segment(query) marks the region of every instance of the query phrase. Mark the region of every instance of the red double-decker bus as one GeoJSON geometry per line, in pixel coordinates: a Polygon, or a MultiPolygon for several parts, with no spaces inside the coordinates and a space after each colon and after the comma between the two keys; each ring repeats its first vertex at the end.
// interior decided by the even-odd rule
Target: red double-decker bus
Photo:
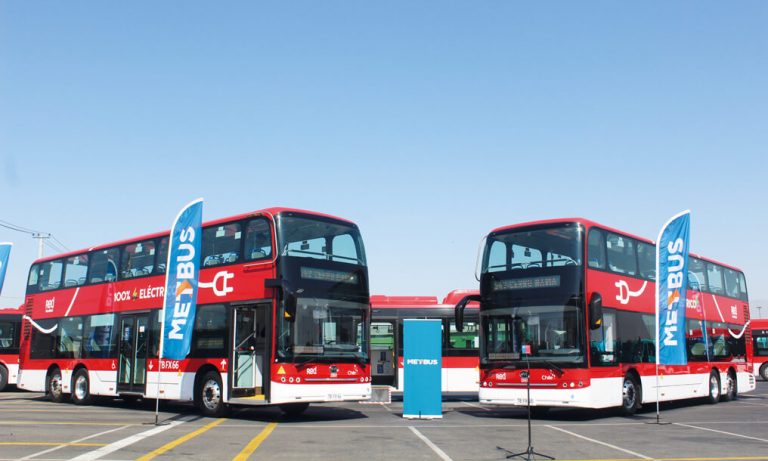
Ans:
{"type": "Polygon", "coordinates": [[[754,375],[760,377],[764,380],[768,381],[768,319],[752,319],[750,323],[752,338],[753,366],[754,375]]]}
{"type": "MultiPolygon", "coordinates": [[[[480,270],[481,385],[478,396],[481,403],[527,405],[527,390],[530,385],[530,405],[542,409],[549,407],[622,408],[624,413],[633,414],[642,404],[657,401],[657,382],[655,376],[655,247],[652,242],[585,219],[578,218],[531,222],[495,229],[486,237],[480,270]]],[[[756,388],[751,366],[748,299],[745,277],[739,269],[691,254],[686,323],[688,366],[659,366],[658,397],[660,401],[702,397],[713,403],[756,388]]],[[[456,307],[457,323],[461,316],[466,297],[456,307]]]]}
{"type": "Polygon", "coordinates": [[[133,399],[141,397],[194,401],[205,415],[221,415],[229,404],[254,405],[279,404],[286,413],[301,413],[311,402],[354,401],[370,398],[369,338],[370,312],[367,269],[363,243],[357,226],[352,222],[313,212],[280,208],[271,208],[203,224],[198,302],[190,351],[185,360],[158,360],[159,322],[163,300],[168,244],[168,231],[38,260],[31,266],[27,289],[19,381],[19,388],[48,393],[55,402],[70,398],[75,404],[88,404],[95,395],[133,399]]]}
{"type": "Polygon", "coordinates": [[[3,391],[7,386],[16,384],[17,380],[18,370],[21,324],[21,307],[16,308],[0,308],[0,391],[3,391]]]}
{"type": "Polygon", "coordinates": [[[478,391],[479,347],[478,329],[479,323],[477,303],[470,304],[466,311],[463,331],[459,332],[456,328],[454,317],[454,305],[466,295],[479,293],[475,290],[453,290],[440,303],[437,297],[425,296],[397,296],[371,295],[372,314],[371,335],[372,379],[374,385],[388,386],[394,391],[403,391],[403,319],[441,319],[443,332],[442,343],[442,392],[447,393],[473,393],[478,391]]]}

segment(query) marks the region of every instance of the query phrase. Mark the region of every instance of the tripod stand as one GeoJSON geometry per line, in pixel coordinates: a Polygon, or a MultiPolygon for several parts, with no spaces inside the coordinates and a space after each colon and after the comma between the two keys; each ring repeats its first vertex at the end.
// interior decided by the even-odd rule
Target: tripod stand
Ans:
{"type": "Polygon", "coordinates": [[[530,362],[527,354],[525,354],[526,360],[526,367],[527,379],[526,383],[527,397],[527,425],[528,445],[526,451],[515,453],[502,447],[497,447],[497,449],[504,451],[507,453],[506,459],[515,458],[519,457],[529,461],[535,460],[537,457],[550,460],[555,460],[555,458],[535,451],[532,442],[531,411],[530,386],[531,379],[530,362]]]}

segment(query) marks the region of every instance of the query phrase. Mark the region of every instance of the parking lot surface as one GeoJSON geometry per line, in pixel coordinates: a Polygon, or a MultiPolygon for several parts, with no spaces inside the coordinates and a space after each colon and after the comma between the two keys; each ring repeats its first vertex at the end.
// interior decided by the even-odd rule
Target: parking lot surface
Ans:
{"type": "MultiPolygon", "coordinates": [[[[302,417],[287,418],[274,408],[236,408],[224,419],[201,418],[191,405],[162,402],[159,419],[163,424],[156,426],[153,402],[129,404],[116,399],[85,407],[48,402],[43,395],[12,390],[0,393],[0,460],[147,460],[156,459],[224,460],[267,459],[296,460],[503,460],[508,452],[522,452],[527,450],[527,414],[524,409],[482,406],[469,396],[444,402],[444,418],[435,420],[406,420],[402,418],[402,402],[395,401],[390,404],[332,404],[312,405],[302,417]]],[[[768,383],[759,381],[757,390],[734,401],[710,405],[697,401],[678,402],[661,406],[661,424],[656,424],[655,405],[650,405],[634,417],[621,417],[610,411],[554,410],[532,421],[532,443],[536,451],[560,460],[616,460],[647,459],[676,461],[699,460],[768,460],[768,383]]]]}

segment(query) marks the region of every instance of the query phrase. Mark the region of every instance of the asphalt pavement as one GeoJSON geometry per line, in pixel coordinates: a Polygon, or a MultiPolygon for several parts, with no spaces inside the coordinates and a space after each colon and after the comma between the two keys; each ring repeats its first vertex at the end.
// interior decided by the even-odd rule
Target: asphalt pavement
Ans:
{"type": "MultiPolygon", "coordinates": [[[[160,425],[155,425],[154,402],[127,403],[116,399],[85,407],[48,402],[43,395],[12,390],[0,393],[0,460],[132,460],[173,459],[217,461],[254,459],[281,460],[502,460],[508,454],[528,450],[527,414],[524,409],[480,405],[470,395],[445,402],[442,420],[403,420],[401,401],[388,404],[313,404],[303,416],[290,418],[273,408],[237,408],[224,419],[202,418],[191,405],[162,402],[159,417],[160,425]]],[[[738,461],[768,460],[768,383],[760,381],[756,390],[733,401],[711,405],[694,400],[661,405],[661,424],[656,424],[655,404],[632,417],[621,417],[614,411],[556,410],[532,421],[532,445],[536,452],[562,460],[615,460],[648,459],[671,461],[705,460],[738,461]]]]}

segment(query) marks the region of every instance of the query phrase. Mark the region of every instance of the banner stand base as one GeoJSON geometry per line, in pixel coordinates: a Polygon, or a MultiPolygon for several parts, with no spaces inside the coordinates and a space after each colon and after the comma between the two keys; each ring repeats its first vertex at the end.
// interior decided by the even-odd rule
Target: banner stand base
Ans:
{"type": "Polygon", "coordinates": [[[428,420],[437,419],[441,419],[444,417],[441,415],[408,415],[404,414],[401,416],[405,419],[421,419],[428,420]]]}

